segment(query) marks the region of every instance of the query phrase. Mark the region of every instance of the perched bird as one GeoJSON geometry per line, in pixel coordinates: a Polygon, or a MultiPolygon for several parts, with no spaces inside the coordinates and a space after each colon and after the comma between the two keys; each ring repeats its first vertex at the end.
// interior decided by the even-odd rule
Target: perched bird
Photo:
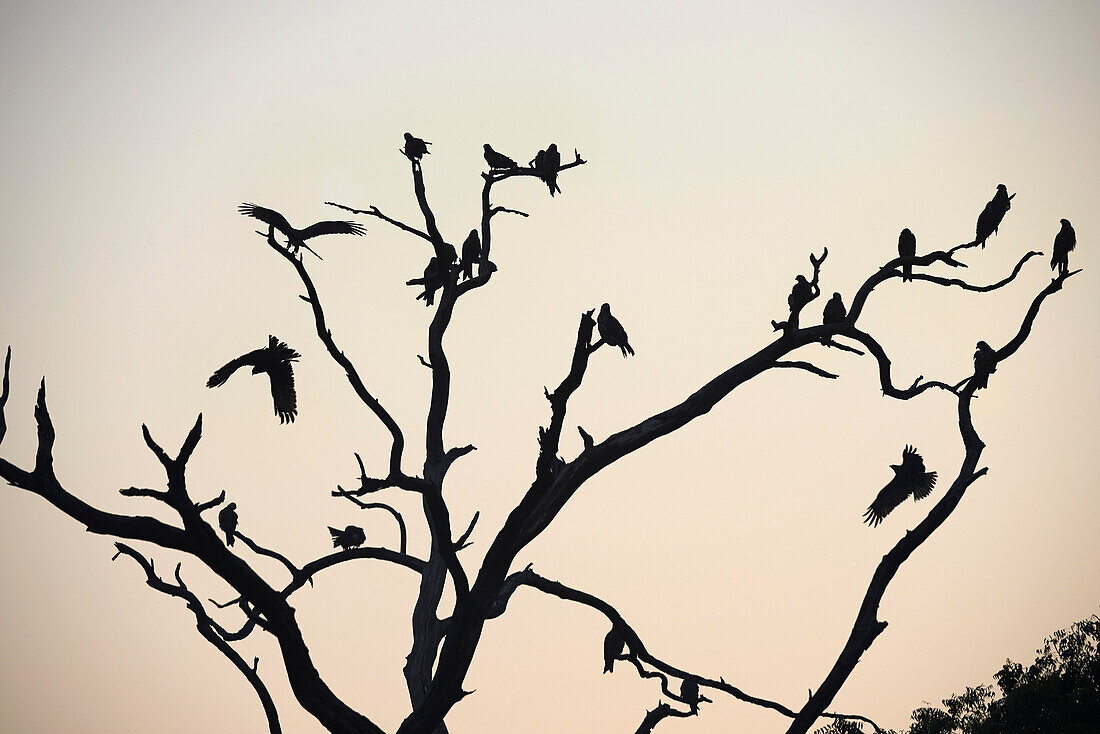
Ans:
{"type": "Polygon", "coordinates": [[[700,699],[698,683],[694,680],[685,678],[682,682],[680,690],[680,696],[681,700],[689,705],[692,713],[697,715],[700,699]]]}
{"type": "Polygon", "coordinates": [[[1051,270],[1057,270],[1059,275],[1066,273],[1068,269],[1068,255],[1075,249],[1076,239],[1075,231],[1068,219],[1060,219],[1061,227],[1054,240],[1051,262],[1051,270]]]}
{"type": "Polygon", "coordinates": [[[419,162],[424,155],[430,154],[426,147],[432,143],[416,137],[407,132],[404,135],[405,144],[402,152],[410,161],[419,162]]]}
{"type": "Polygon", "coordinates": [[[600,338],[606,343],[611,346],[620,348],[624,357],[635,354],[634,350],[629,346],[627,334],[619,321],[610,312],[609,304],[603,303],[597,318],[597,325],[600,338]]]}
{"type": "Polygon", "coordinates": [[[238,211],[243,215],[253,217],[269,225],[269,241],[274,241],[274,230],[278,230],[288,239],[287,246],[291,253],[297,253],[302,246],[317,255],[304,241],[320,235],[333,234],[350,234],[360,236],[366,232],[365,228],[357,223],[345,221],[321,221],[301,230],[293,228],[283,215],[273,210],[248,203],[239,205],[238,211]]]}
{"type": "Polygon", "coordinates": [[[331,535],[334,549],[338,547],[347,550],[361,546],[366,540],[364,531],[361,527],[350,525],[343,530],[328,526],[331,535]]]}
{"type": "Polygon", "coordinates": [[[218,519],[220,528],[226,535],[226,544],[231,547],[234,543],[234,535],[238,522],[238,515],[236,511],[237,504],[232,502],[227,505],[219,512],[218,519]]]}
{"type": "MultiPolygon", "coordinates": [[[[916,242],[914,234],[907,228],[904,228],[899,235],[898,247],[899,257],[914,257],[916,253],[916,242]]],[[[912,281],[912,263],[907,263],[903,265],[903,282],[907,281],[912,281]]]]}
{"type": "Polygon", "coordinates": [[[424,270],[422,279],[409,280],[406,284],[423,284],[424,290],[415,298],[419,300],[424,299],[426,307],[434,304],[435,293],[443,287],[448,270],[446,265],[441,265],[436,257],[432,256],[424,270]]]}
{"type": "Polygon", "coordinates": [[[558,170],[560,169],[560,154],[555,143],[551,143],[546,150],[540,150],[534,160],[529,163],[538,174],[539,178],[546,183],[552,196],[561,191],[556,182],[558,170]]]}
{"type": "Polygon", "coordinates": [[[604,666],[603,673],[613,672],[614,661],[622,654],[625,648],[625,641],[614,627],[606,634],[603,645],[604,666]]]}
{"type": "Polygon", "coordinates": [[[930,494],[936,483],[937,473],[925,471],[925,466],[922,458],[912,446],[906,446],[903,452],[902,463],[898,465],[890,465],[896,475],[879,493],[864,515],[865,521],[874,528],[895,508],[912,494],[914,501],[921,500],[930,494]]]}
{"type": "Polygon", "coordinates": [[[484,146],[484,157],[491,170],[498,169],[513,169],[518,167],[518,164],[511,158],[493,149],[487,142],[484,146]]]}
{"type": "Polygon", "coordinates": [[[1016,194],[1008,195],[1005,184],[998,184],[996,194],[987,204],[979,216],[976,225],[976,237],[975,241],[981,244],[983,248],[988,237],[997,232],[1000,223],[1011,206],[1010,201],[1016,194]]]}
{"type": "Polygon", "coordinates": [[[797,275],[796,281],[788,298],[788,304],[792,315],[797,314],[808,303],[815,297],[814,286],[805,279],[804,275],[797,275]]]}
{"type": "Polygon", "coordinates": [[[271,334],[268,346],[248,353],[231,361],[216,371],[208,380],[207,387],[211,388],[218,387],[225,383],[234,372],[242,366],[252,365],[252,374],[266,373],[269,377],[275,412],[279,417],[281,423],[293,422],[297,413],[292,362],[296,361],[301,355],[271,334]]]}
{"type": "Polygon", "coordinates": [[[985,341],[979,341],[976,346],[976,350],[974,354],[974,367],[975,373],[973,378],[975,386],[975,392],[979,389],[988,387],[988,379],[990,375],[996,371],[996,353],[985,341]]]}
{"type": "Polygon", "coordinates": [[[840,323],[844,321],[847,315],[846,309],[838,292],[835,292],[826,305],[823,312],[823,324],[827,325],[840,323]]]}
{"type": "Polygon", "coordinates": [[[462,245],[461,252],[462,273],[465,279],[469,279],[473,277],[473,265],[481,259],[481,254],[482,250],[479,235],[477,229],[472,229],[462,245]]]}

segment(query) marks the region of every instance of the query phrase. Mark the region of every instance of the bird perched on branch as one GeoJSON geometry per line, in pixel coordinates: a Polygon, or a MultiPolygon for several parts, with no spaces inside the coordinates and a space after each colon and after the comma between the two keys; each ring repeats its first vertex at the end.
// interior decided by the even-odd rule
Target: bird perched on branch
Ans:
{"type": "Polygon", "coordinates": [[[841,295],[837,292],[834,293],[824,308],[823,315],[823,324],[828,325],[840,323],[844,321],[847,315],[846,309],[842,301],[841,295]]]}
{"type": "Polygon", "coordinates": [[[603,303],[597,318],[597,325],[600,338],[606,343],[611,346],[620,348],[624,357],[636,354],[628,342],[628,336],[620,322],[611,314],[609,304],[603,303]]]}
{"type": "Polygon", "coordinates": [[[293,228],[284,216],[274,210],[248,203],[239,205],[238,211],[243,215],[255,218],[269,225],[269,241],[274,242],[274,230],[277,230],[287,237],[287,249],[293,254],[303,247],[319,257],[314,251],[304,241],[320,235],[333,234],[349,234],[360,236],[366,232],[365,228],[357,223],[346,221],[321,221],[301,230],[293,228]]]}
{"type": "Polygon", "coordinates": [[[937,480],[937,472],[927,472],[922,458],[913,447],[907,445],[904,450],[901,465],[890,465],[896,475],[880,492],[864,514],[865,522],[875,528],[895,508],[912,495],[915,501],[925,498],[932,492],[937,480]]]}
{"type": "Polygon", "coordinates": [[[680,692],[680,696],[681,700],[689,705],[692,714],[698,714],[700,698],[698,683],[694,680],[685,678],[682,682],[680,692]]]}
{"type": "Polygon", "coordinates": [[[561,163],[560,154],[555,143],[551,143],[546,150],[540,150],[531,164],[538,174],[540,179],[546,183],[551,196],[561,191],[556,182],[557,176],[561,163]]]}
{"type": "MultiPolygon", "coordinates": [[[[915,236],[908,228],[904,228],[899,235],[898,247],[899,257],[914,257],[916,253],[916,241],[915,236]]],[[[903,265],[903,274],[902,281],[912,281],[912,263],[907,263],[903,265]]]]}
{"type": "Polygon", "coordinates": [[[484,157],[491,170],[502,169],[513,169],[518,167],[518,164],[511,158],[493,149],[487,142],[484,146],[484,157]]]}
{"type": "Polygon", "coordinates": [[[480,260],[482,251],[479,235],[477,229],[472,229],[462,245],[461,252],[462,274],[465,279],[469,279],[473,277],[473,265],[480,260]]]}
{"type": "Polygon", "coordinates": [[[212,388],[218,387],[225,383],[236,370],[243,366],[249,365],[253,367],[252,374],[267,373],[269,378],[275,413],[279,416],[281,423],[293,422],[297,412],[292,362],[296,361],[301,355],[271,334],[268,346],[248,353],[231,361],[216,371],[208,380],[207,387],[212,388]]]}
{"type": "Polygon", "coordinates": [[[406,281],[406,285],[423,285],[424,289],[416,298],[416,300],[425,300],[425,305],[430,306],[434,304],[435,293],[443,287],[449,274],[449,266],[439,262],[437,257],[432,256],[424,270],[422,277],[406,281]]]}
{"type": "Polygon", "coordinates": [[[988,237],[997,232],[1000,223],[1011,206],[1011,200],[1016,194],[1009,195],[1005,184],[998,184],[995,195],[987,204],[979,216],[976,225],[976,235],[975,242],[980,243],[983,248],[988,237]]]}
{"type": "Polygon", "coordinates": [[[1054,240],[1051,262],[1051,269],[1057,271],[1059,275],[1066,273],[1068,269],[1068,255],[1075,249],[1076,239],[1075,231],[1068,219],[1060,219],[1061,227],[1054,240]]]}
{"type": "Polygon", "coordinates": [[[625,648],[625,641],[614,627],[604,637],[603,648],[604,666],[603,673],[613,672],[614,661],[622,654],[625,648]]]}
{"type": "Polygon", "coordinates": [[[404,135],[405,144],[402,152],[411,162],[418,163],[424,155],[430,154],[426,147],[432,143],[416,137],[407,132],[404,135]]]}
{"type": "Polygon", "coordinates": [[[990,375],[996,371],[996,352],[985,341],[979,341],[976,346],[976,350],[974,354],[974,367],[975,373],[973,378],[975,387],[975,392],[979,389],[988,387],[988,379],[990,375]]]}
{"type": "Polygon", "coordinates": [[[233,546],[234,542],[234,535],[238,522],[238,515],[236,511],[237,504],[231,502],[224,507],[219,513],[218,518],[220,528],[226,535],[226,542],[227,546],[233,546]]]}
{"type": "Polygon", "coordinates": [[[334,549],[338,547],[344,550],[349,550],[360,546],[366,541],[365,532],[361,527],[350,525],[343,530],[329,526],[328,529],[331,535],[334,549]]]}
{"type": "Polygon", "coordinates": [[[788,298],[788,303],[791,314],[795,315],[818,294],[813,291],[816,286],[807,281],[803,275],[797,275],[796,281],[788,298]]]}

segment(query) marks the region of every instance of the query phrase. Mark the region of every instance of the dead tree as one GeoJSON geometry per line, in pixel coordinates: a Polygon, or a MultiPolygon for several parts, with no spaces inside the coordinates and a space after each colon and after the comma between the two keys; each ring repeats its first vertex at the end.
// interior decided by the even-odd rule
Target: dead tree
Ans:
{"type": "MultiPolygon", "coordinates": [[[[497,268],[490,259],[493,217],[502,213],[528,215],[493,203],[494,187],[516,178],[544,176],[535,166],[495,168],[483,173],[477,263],[456,263],[456,250],[439,229],[426,193],[422,160],[411,160],[412,189],[423,217],[423,228],[388,217],[374,205],[364,209],[332,204],[349,212],[376,218],[424,241],[436,265],[429,275],[440,294],[428,330],[427,366],[431,373],[431,396],[426,418],[424,465],[416,472],[403,461],[405,431],[366,385],[328,327],[322,301],[297,247],[268,235],[264,242],[293,269],[302,283],[322,347],[346,375],[354,394],[388,431],[391,439],[388,466],[370,473],[358,455],[358,486],[331,492],[364,508],[386,509],[401,527],[400,548],[346,547],[300,566],[210,516],[225,496],[197,502],[186,487],[185,468],[202,434],[201,414],[174,458],[143,428],[144,441],[162,465],[167,479],[163,489],[129,487],[122,495],[160,500],[180,518],[171,524],[146,516],[114,514],[93,507],[63,486],[54,473],[55,430],[47,407],[45,379],[40,385],[35,410],[38,444],[33,466],[24,468],[0,457],[0,476],[13,486],[36,494],[92,532],[115,538],[116,554],[136,560],[151,588],[183,600],[194,615],[199,632],[240,670],[258,694],[272,732],[280,731],[275,705],[258,673],[258,660],[248,665],[232,646],[252,634],[268,634],[277,644],[296,701],[329,731],[339,734],[382,732],[367,714],[356,711],[332,692],[314,664],[290,599],[318,574],[340,563],[371,560],[395,564],[420,577],[419,593],[412,610],[413,640],[404,671],[411,707],[397,734],[445,733],[447,713],[468,693],[462,688],[486,623],[506,613],[509,600],[522,586],[588,608],[609,622],[612,654],[661,686],[655,708],[644,713],[636,732],[651,732],[664,718],[705,714],[699,706],[722,694],[790,717],[789,733],[806,732],[820,718],[858,720],[880,729],[863,716],[825,712],[863,654],[887,626],[877,615],[881,599],[901,564],[948,518],[973,483],[987,472],[979,463],[984,446],[972,419],[971,404],[981,381],[973,374],[896,386],[890,359],[878,341],[858,325],[876,287],[901,277],[982,294],[1009,286],[1037,251],[1026,252],[1003,280],[983,286],[926,272],[932,266],[965,267],[958,257],[977,253],[978,240],[919,255],[895,257],[870,274],[851,298],[847,315],[835,323],[802,325],[798,317],[817,295],[827,252],[810,256],[813,278],[792,295],[788,319],[772,323],[779,335],[759,350],[720,372],[681,402],[599,440],[574,423],[584,445],[579,454],[567,459],[558,452],[571,397],[581,388],[591,356],[605,341],[593,339],[593,309],[581,314],[568,370],[556,388],[543,390],[549,405],[549,422],[540,428],[534,480],[492,539],[481,566],[474,573],[458,558],[475,529],[477,515],[457,537],[444,492],[449,469],[475,446],[447,446],[442,437],[451,395],[451,373],[443,341],[460,298],[490,283],[497,268]],[[959,434],[966,453],[956,470],[939,469],[948,486],[915,529],[905,533],[882,559],[869,584],[848,639],[832,667],[800,707],[748,693],[740,686],[655,656],[615,606],[592,593],[543,577],[531,568],[512,569],[518,553],[546,530],[582,485],[606,467],[705,414],[737,388],[770,369],[797,369],[831,380],[837,376],[791,353],[815,345],[833,347],[877,361],[881,392],[894,399],[911,400],[935,389],[956,397],[959,434]],[[152,561],[124,541],[145,541],[208,568],[232,589],[230,602],[213,604],[220,610],[235,606],[243,622],[227,626],[187,587],[178,561],[171,582],[158,575],[152,561]],[[408,551],[404,518],[387,503],[363,498],[388,491],[419,494],[431,543],[423,558],[408,551]],[[219,529],[256,553],[279,560],[290,579],[272,584],[223,541],[219,529]],[[456,591],[451,609],[440,606],[448,578],[456,591]]],[[[1009,360],[1026,341],[1042,306],[1076,271],[1063,270],[1031,300],[1015,336],[988,356],[994,366],[1009,360]]],[[[0,441],[4,438],[11,355],[9,347],[0,396],[0,441]]],[[[586,163],[579,154],[555,170],[560,175],[586,163]]],[[[777,299],[787,285],[776,284],[777,299]]]]}

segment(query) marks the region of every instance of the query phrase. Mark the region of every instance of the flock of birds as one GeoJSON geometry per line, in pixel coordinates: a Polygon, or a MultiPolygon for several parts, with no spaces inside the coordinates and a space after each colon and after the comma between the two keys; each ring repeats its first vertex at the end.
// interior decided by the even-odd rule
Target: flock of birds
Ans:
{"type": "MultiPolygon", "coordinates": [[[[302,356],[272,334],[267,345],[232,360],[214,372],[207,382],[207,388],[221,387],[241,367],[250,366],[252,374],[267,374],[276,415],[283,424],[293,422],[298,412],[292,364],[302,356]]],[[[930,495],[936,483],[938,473],[927,471],[921,456],[911,445],[904,448],[900,465],[891,465],[894,475],[863,514],[865,522],[875,528],[908,497],[918,501],[930,495]]],[[[331,234],[364,235],[365,229],[358,223],[346,221],[322,221],[297,230],[278,211],[248,203],[239,206],[239,212],[269,225],[266,233],[269,243],[296,255],[303,248],[320,257],[306,242],[314,237],[331,234]],[[276,230],[287,239],[284,246],[275,239],[276,230]]],[[[450,277],[473,278],[473,265],[482,261],[483,252],[477,229],[473,229],[462,244],[460,256],[450,244],[443,262],[433,255],[421,278],[410,280],[407,285],[423,285],[423,292],[416,297],[432,306],[436,293],[450,277]]],[[[996,233],[1014,198],[1001,183],[976,220],[974,243],[985,247],[987,239],[996,233]]],[[[600,340],[591,349],[604,344],[621,349],[623,357],[635,355],[626,331],[605,302],[601,307],[596,320],[600,340]]],[[[1061,227],[1054,240],[1050,266],[1060,275],[1067,273],[1069,254],[1076,248],[1076,234],[1068,219],[1060,219],[1061,227]]],[[[555,181],[561,157],[554,143],[528,163],[553,194],[560,191],[555,181]]],[[[996,371],[996,351],[984,341],[978,341],[974,357],[975,374],[972,378],[975,390],[988,387],[988,377],[996,371]]],[[[818,286],[799,274],[787,300],[793,317],[820,293],[818,286]]],[[[342,530],[329,526],[333,547],[347,550],[361,546],[366,539],[363,529],[351,524],[342,530]]],[[[834,292],[822,311],[823,325],[843,323],[848,315],[840,293],[834,292]]],[[[235,503],[229,503],[219,512],[219,526],[226,535],[226,543],[232,547],[238,521],[235,503]]],[[[614,660],[622,654],[625,643],[613,628],[605,640],[605,672],[611,672],[614,660]]],[[[405,132],[405,144],[401,152],[418,166],[430,143],[405,132]]],[[[491,170],[518,169],[517,162],[485,143],[484,157],[491,170]]],[[[907,227],[898,236],[898,253],[903,259],[916,257],[916,237],[907,227]]],[[[697,707],[699,690],[690,691],[691,681],[685,681],[685,700],[697,707]]],[[[901,265],[902,282],[913,281],[913,263],[907,262],[901,265]]]]}

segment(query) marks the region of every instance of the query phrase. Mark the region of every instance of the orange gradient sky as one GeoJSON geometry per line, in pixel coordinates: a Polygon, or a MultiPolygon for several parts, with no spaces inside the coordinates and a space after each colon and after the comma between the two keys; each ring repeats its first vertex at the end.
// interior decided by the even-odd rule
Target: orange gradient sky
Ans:
{"type": "MultiPolygon", "coordinates": [[[[393,521],[328,496],[358,476],[353,451],[381,470],[389,435],[361,405],[318,341],[296,277],[235,210],[244,200],[279,209],[295,224],[334,217],[327,199],[417,222],[407,161],[397,152],[406,129],[434,143],[423,170],[443,235],[457,243],[478,222],[483,142],[525,162],[550,141],[590,162],[563,175],[554,200],[534,178],[495,187],[495,202],[531,214],[494,219],[494,280],[460,302],[446,342],[455,380],[446,441],[479,447],[452,470],[446,492],[455,526],[482,512],[464,562],[471,571],[532,478],[538,428],[550,415],[541,390],[566,374],[580,312],[610,301],[638,356],[599,349],[570,408],[563,456],[579,452],[578,423],[598,439],[672,405],[773,338],[768,320],[782,317],[793,278],[827,244],[821,288],[847,296],[895,252],[898,230],[910,227],[922,252],[970,240],[977,214],[1002,181],[1017,195],[998,236],[965,258],[971,282],[999,281],[1028,249],[1042,250],[1012,285],[987,296],[894,280],[876,290],[859,322],[892,356],[897,383],[966,377],[977,339],[1003,346],[1049,275],[1049,249],[1062,217],[1072,220],[1080,243],[1070,265],[1086,269],[1044,305],[1031,337],[973,404],[988,473],[894,579],[879,616],[890,623],[831,706],[901,729],[914,708],[989,679],[1007,657],[1030,662],[1044,635],[1097,611],[1100,594],[1098,443],[1100,307],[1096,294],[1100,10],[1095,3],[396,3],[144,3],[6,3],[0,11],[0,182],[0,344],[14,347],[7,433],[0,455],[23,466],[33,461],[35,387],[45,374],[56,429],[56,473],[69,490],[102,509],[170,518],[153,500],[119,497],[119,487],[162,486],[163,472],[140,438],[142,422],[173,452],[201,411],[205,434],[187,470],[196,499],[226,491],[238,505],[242,532],[302,564],[331,550],[326,525],[362,524],[371,544],[397,547],[393,521]],[[298,350],[299,420],[282,427],[272,415],[266,381],[242,374],[214,392],[204,382],[226,360],[262,345],[271,332],[298,350]]],[[[947,486],[962,456],[952,396],[932,392],[905,403],[881,397],[873,360],[818,347],[798,355],[840,375],[836,381],[780,369],[749,382],[700,419],[598,474],[516,562],[611,602],[662,660],[797,708],[824,677],[844,642],[875,564],[932,505],[905,503],[874,531],[860,517],[909,442],[947,486]]],[[[36,496],[0,487],[0,732],[261,732],[264,714],[246,681],[198,634],[185,605],[145,587],[139,568],[36,496]]],[[[626,667],[601,676],[605,620],[593,611],[524,589],[487,632],[449,723],[453,732],[632,732],[661,693],[626,667]]],[[[419,275],[429,254],[423,242],[363,217],[368,235],[320,240],[324,262],[308,259],[336,339],[407,433],[406,471],[419,470],[430,374],[420,365],[430,313],[403,282],[419,275]]],[[[409,711],[402,676],[417,578],[399,567],[357,561],[330,570],[292,598],[319,669],[338,695],[391,732],[409,711]]],[[[713,693],[701,717],[662,722],[660,734],[784,731],[785,718],[713,693]]],[[[238,648],[265,676],[289,734],[322,731],[293,701],[275,647],[257,633],[238,648]]],[[[202,598],[229,599],[229,589],[185,558],[182,575],[202,598]]],[[[411,551],[427,554],[415,497],[390,494],[409,522],[411,551]]],[[[180,558],[144,547],[166,575],[180,558]]],[[[262,558],[255,565],[275,584],[286,571],[262,558]]]]}

